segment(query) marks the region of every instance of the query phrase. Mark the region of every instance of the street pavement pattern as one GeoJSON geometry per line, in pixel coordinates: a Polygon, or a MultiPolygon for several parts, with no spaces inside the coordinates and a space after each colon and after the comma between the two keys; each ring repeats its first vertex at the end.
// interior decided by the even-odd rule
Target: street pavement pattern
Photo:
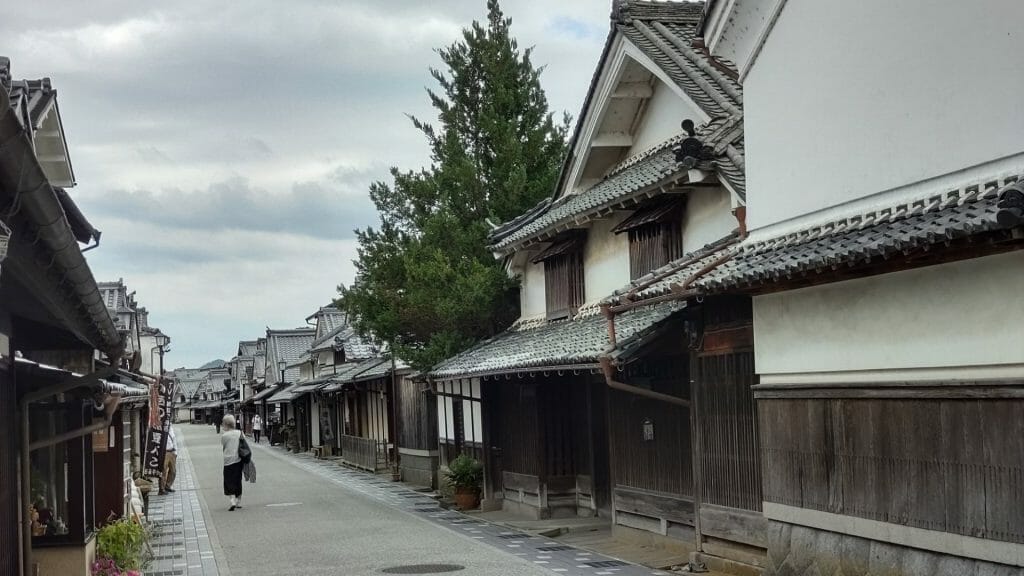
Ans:
{"type": "MultiPolygon", "coordinates": [[[[447,573],[482,575],[650,576],[669,574],[566,545],[548,538],[512,530],[458,512],[442,509],[433,498],[387,479],[330,462],[261,445],[253,450],[260,481],[244,485],[243,508],[230,513],[221,490],[220,442],[211,426],[182,426],[190,454],[184,458],[196,471],[200,495],[209,506],[206,522],[212,527],[213,551],[217,553],[219,574],[268,575],[364,575],[388,573],[422,574],[429,565],[450,565],[464,569],[447,573]]],[[[189,572],[180,576],[217,575],[218,571],[189,572]]]]}

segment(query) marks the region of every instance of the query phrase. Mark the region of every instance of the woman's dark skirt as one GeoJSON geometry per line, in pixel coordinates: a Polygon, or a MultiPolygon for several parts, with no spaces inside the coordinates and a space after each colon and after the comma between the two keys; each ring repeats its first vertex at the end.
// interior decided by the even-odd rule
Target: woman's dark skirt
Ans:
{"type": "Polygon", "coordinates": [[[238,496],[242,496],[243,465],[240,461],[230,465],[224,466],[224,477],[223,481],[224,487],[224,495],[227,496],[233,495],[238,496]]]}

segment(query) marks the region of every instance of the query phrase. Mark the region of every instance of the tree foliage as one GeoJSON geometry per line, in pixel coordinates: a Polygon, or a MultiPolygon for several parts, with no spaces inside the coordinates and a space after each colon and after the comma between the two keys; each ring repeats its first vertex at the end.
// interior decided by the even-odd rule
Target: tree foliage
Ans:
{"type": "Polygon", "coordinates": [[[440,89],[426,91],[437,114],[437,125],[412,117],[412,124],[425,136],[431,152],[431,166],[417,171],[391,170],[391,183],[376,182],[369,191],[380,216],[380,226],[356,231],[359,244],[356,281],[350,287],[340,286],[339,306],[350,314],[360,330],[390,343],[396,353],[421,371],[508,326],[519,314],[514,282],[487,249],[488,220],[502,222],[521,214],[553,190],[564,154],[569,118],[555,122],[540,84],[541,68],[533,66],[530,49],[521,50],[510,33],[511,20],[504,16],[497,0],[489,0],[487,22],[474,22],[453,45],[437,50],[445,69],[430,69],[440,89]]]}

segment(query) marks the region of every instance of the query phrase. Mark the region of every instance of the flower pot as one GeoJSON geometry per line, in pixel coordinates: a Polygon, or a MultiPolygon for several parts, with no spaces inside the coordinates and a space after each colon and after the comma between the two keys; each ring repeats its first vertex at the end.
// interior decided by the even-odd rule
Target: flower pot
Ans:
{"type": "Polygon", "coordinates": [[[479,505],[479,490],[476,488],[455,488],[454,493],[454,499],[457,505],[460,510],[471,510],[476,509],[479,505]]]}

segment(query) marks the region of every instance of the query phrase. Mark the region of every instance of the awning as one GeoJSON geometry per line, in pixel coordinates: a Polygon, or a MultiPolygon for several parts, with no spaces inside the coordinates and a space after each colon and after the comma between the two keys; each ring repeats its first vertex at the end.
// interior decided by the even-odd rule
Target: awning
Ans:
{"type": "Polygon", "coordinates": [[[585,234],[573,233],[570,236],[556,240],[532,259],[532,263],[537,263],[560,255],[577,251],[583,248],[586,238],[585,234]]]}
{"type": "Polygon", "coordinates": [[[618,234],[653,223],[659,223],[667,221],[680,214],[683,206],[683,199],[679,198],[675,198],[668,201],[660,201],[650,204],[642,206],[619,224],[612,229],[613,233],[618,234]]]}
{"type": "Polygon", "coordinates": [[[354,362],[343,364],[338,373],[333,376],[332,382],[323,388],[322,392],[329,393],[341,391],[345,386],[354,382],[354,378],[361,373],[370,369],[377,367],[385,361],[377,357],[359,362],[354,362]]]}
{"type": "Polygon", "coordinates": [[[275,386],[268,386],[251,397],[248,401],[257,402],[261,401],[275,393],[279,388],[275,386]]]}
{"type": "Polygon", "coordinates": [[[267,401],[269,403],[289,402],[292,398],[294,390],[297,386],[296,384],[290,384],[283,388],[277,390],[267,401]]]}
{"type": "MultiPolygon", "coordinates": [[[[66,370],[20,357],[15,357],[15,365],[18,379],[30,379],[35,376],[51,380],[56,380],[68,377],[84,377],[79,373],[66,370]]],[[[124,398],[148,397],[149,387],[130,382],[122,383],[101,379],[96,380],[93,384],[76,389],[84,393],[96,393],[118,395],[124,398]]]]}
{"type": "MultiPolygon", "coordinates": [[[[435,379],[450,379],[464,377],[497,375],[544,370],[565,370],[597,368],[600,355],[607,350],[609,343],[607,319],[595,311],[585,316],[570,320],[550,321],[520,329],[511,329],[439,364],[428,374],[435,379]]],[[[663,302],[624,312],[615,317],[617,343],[621,347],[627,347],[685,306],[679,302],[663,302]]]]}

